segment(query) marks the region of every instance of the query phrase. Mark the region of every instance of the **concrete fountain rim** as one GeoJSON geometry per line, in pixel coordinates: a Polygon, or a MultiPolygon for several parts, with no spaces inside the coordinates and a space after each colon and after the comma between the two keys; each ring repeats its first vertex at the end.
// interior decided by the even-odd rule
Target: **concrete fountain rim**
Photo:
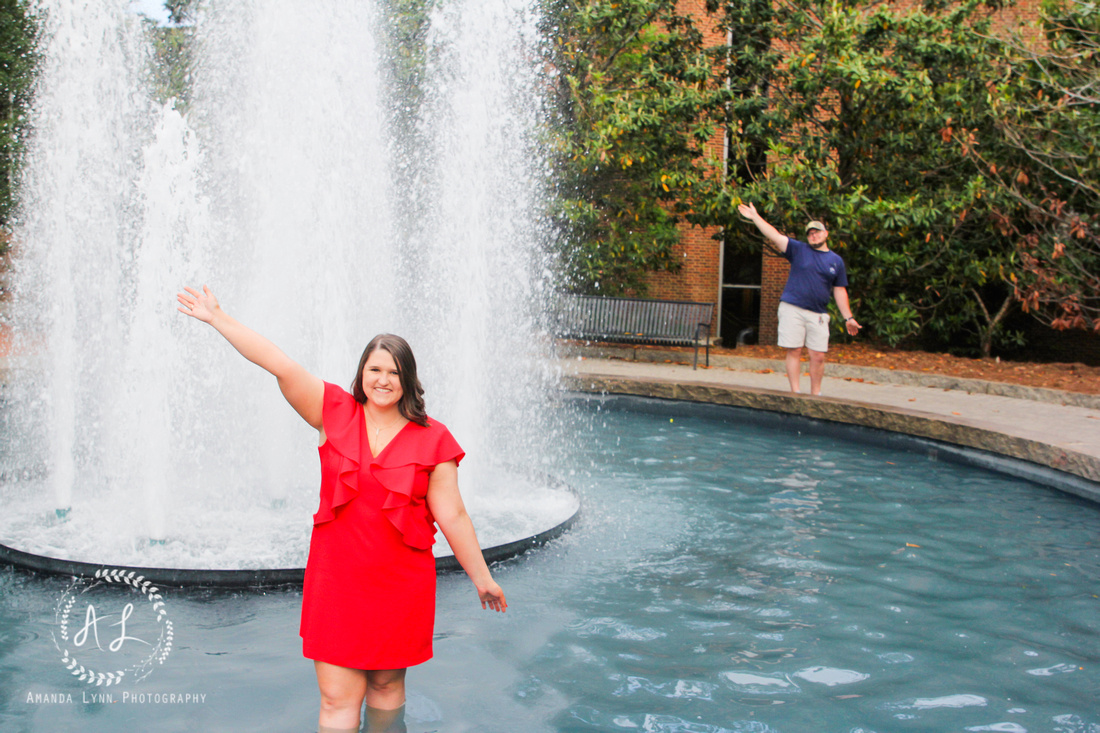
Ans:
{"type": "MultiPolygon", "coordinates": [[[[46,575],[91,578],[104,569],[116,570],[126,574],[132,573],[158,585],[170,587],[264,588],[303,585],[305,568],[219,569],[187,568],[167,568],[104,564],[55,558],[23,551],[0,543],[0,563],[24,570],[46,575]]],[[[555,489],[566,491],[577,500],[577,507],[571,515],[561,522],[543,531],[530,536],[482,549],[486,562],[492,564],[511,560],[563,536],[581,517],[581,503],[579,494],[571,485],[544,473],[540,478],[555,489]]],[[[460,572],[461,567],[454,555],[435,557],[437,574],[460,572]]]]}

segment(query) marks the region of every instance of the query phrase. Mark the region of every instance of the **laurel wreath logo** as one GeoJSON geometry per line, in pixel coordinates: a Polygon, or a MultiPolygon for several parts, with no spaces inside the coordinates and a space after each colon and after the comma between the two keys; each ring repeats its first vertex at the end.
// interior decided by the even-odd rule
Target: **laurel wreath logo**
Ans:
{"type": "Polygon", "coordinates": [[[164,600],[158,588],[135,571],[102,568],[96,571],[93,579],[77,578],[63,594],[57,606],[57,615],[61,641],[54,635],[54,644],[62,654],[62,660],[68,670],[80,680],[92,685],[110,687],[128,678],[136,682],[148,676],[156,666],[163,664],[171,652],[174,634],[172,623],[168,616],[164,600]],[[160,630],[158,639],[151,652],[136,663],[121,669],[108,672],[98,671],[82,664],[69,648],[70,636],[70,617],[73,607],[80,596],[103,584],[124,584],[138,590],[151,605],[160,630]]]}

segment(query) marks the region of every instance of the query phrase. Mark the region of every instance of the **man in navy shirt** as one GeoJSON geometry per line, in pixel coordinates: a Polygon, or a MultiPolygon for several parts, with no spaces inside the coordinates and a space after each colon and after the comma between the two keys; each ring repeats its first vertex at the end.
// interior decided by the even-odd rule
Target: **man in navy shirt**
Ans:
{"type": "Polygon", "coordinates": [[[779,346],[787,350],[785,361],[786,370],[792,393],[800,393],[801,352],[804,345],[808,349],[810,360],[809,367],[811,394],[820,396],[829,336],[829,317],[827,307],[830,297],[835,299],[849,334],[855,336],[861,327],[852,315],[849,303],[845,265],[841,257],[829,249],[826,243],[828,231],[820,221],[811,221],[807,226],[807,243],[783,235],[761,217],[751,202],[738,205],[739,213],[754,224],[790,263],[790,270],[779,308],[779,346]]]}

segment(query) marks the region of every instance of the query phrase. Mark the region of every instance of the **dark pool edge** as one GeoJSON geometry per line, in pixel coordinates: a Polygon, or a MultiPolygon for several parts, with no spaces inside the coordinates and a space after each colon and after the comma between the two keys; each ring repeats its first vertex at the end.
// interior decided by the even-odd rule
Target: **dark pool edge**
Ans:
{"type": "MultiPolygon", "coordinates": [[[[96,572],[103,569],[117,569],[127,573],[132,572],[158,585],[169,587],[260,588],[302,586],[304,579],[304,568],[222,570],[165,568],[99,564],[54,558],[25,552],[0,543],[0,563],[40,574],[75,577],[94,577],[96,572]]],[[[566,520],[538,534],[481,550],[488,564],[497,564],[516,558],[561,536],[573,526],[580,517],[581,507],[578,500],[578,508],[566,520]]],[[[453,555],[436,558],[436,573],[449,573],[461,570],[461,566],[453,555]]],[[[566,487],[575,497],[577,493],[570,487],[566,487]]]]}
{"type": "Polygon", "coordinates": [[[837,429],[858,429],[846,437],[907,450],[917,448],[936,457],[986,468],[1042,484],[1100,504],[1100,459],[1045,443],[946,420],[937,415],[829,397],[809,398],[788,393],[741,386],[654,379],[640,379],[589,374],[564,377],[562,385],[568,391],[600,395],[617,395],[728,408],[743,408],[747,419],[761,421],[795,418],[806,420],[816,433],[836,434],[837,429]]]}

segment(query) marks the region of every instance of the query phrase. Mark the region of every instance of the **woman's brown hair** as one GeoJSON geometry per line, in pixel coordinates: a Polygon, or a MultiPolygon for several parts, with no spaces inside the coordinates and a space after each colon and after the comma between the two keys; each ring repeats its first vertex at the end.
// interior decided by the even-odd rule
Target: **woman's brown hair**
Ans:
{"type": "Polygon", "coordinates": [[[368,399],[362,385],[363,370],[369,357],[375,350],[383,350],[390,354],[396,366],[403,394],[398,406],[401,415],[410,421],[423,426],[428,426],[423,397],[424,391],[417,377],[415,358],[407,341],[399,336],[391,334],[379,334],[368,343],[361,357],[354,380],[351,386],[351,392],[355,400],[363,405],[368,399]]]}

